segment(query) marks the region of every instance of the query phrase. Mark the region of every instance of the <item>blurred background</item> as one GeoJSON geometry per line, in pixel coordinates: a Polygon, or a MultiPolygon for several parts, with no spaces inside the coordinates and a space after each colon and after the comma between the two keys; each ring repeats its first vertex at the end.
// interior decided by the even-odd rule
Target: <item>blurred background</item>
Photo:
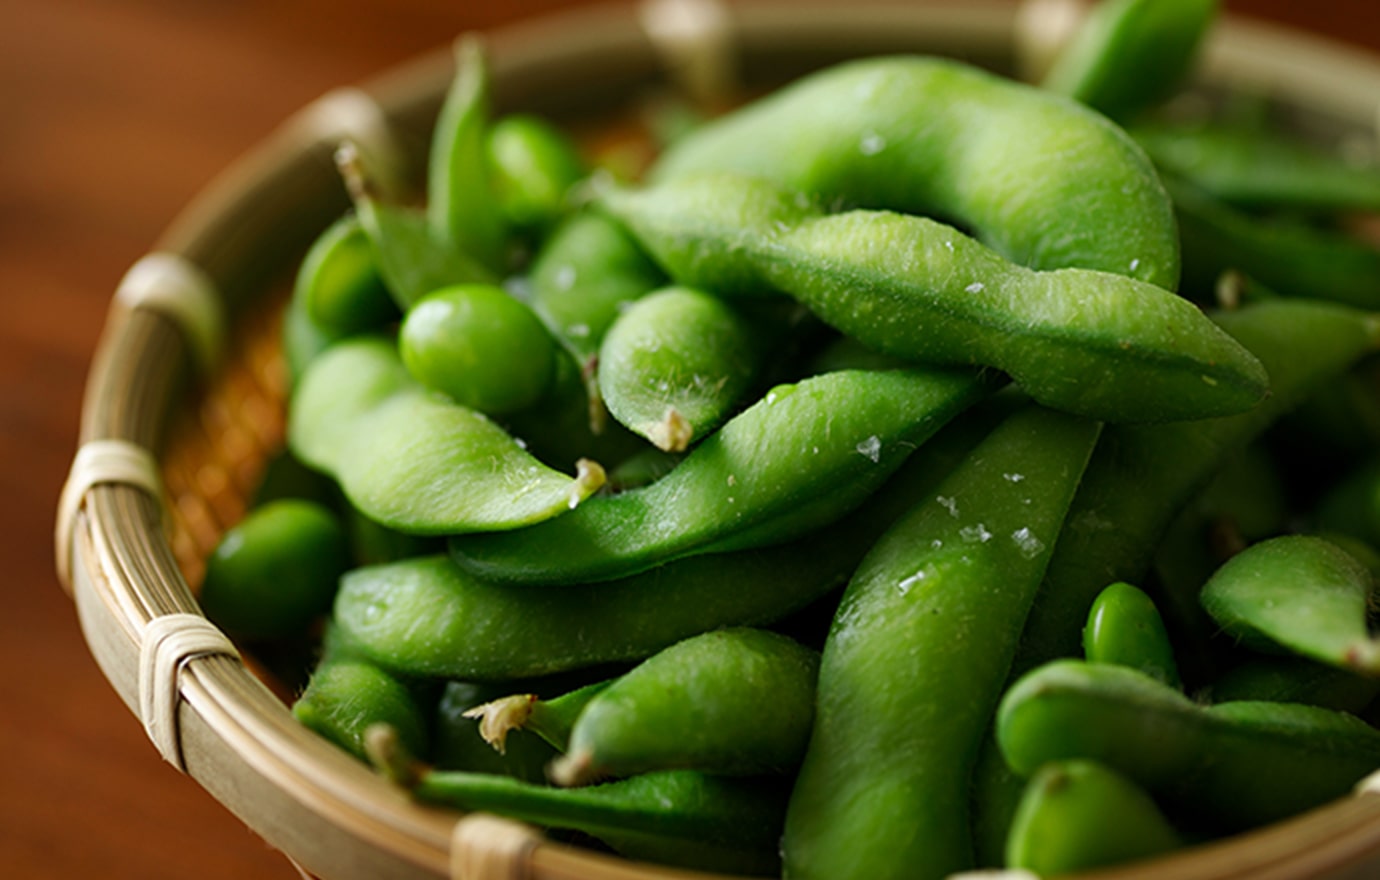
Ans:
{"type": "MultiPolygon", "coordinates": [[[[163,763],[95,666],[53,572],[51,536],[58,493],[75,450],[81,394],[91,356],[117,281],[201,187],[295,110],[335,86],[361,81],[416,54],[445,45],[459,32],[588,4],[586,0],[9,0],[0,34],[0,343],[0,532],[5,576],[0,607],[0,876],[18,878],[296,877],[292,867],[191,781],[163,763]]],[[[1229,0],[1227,12],[1277,22],[1380,54],[1380,6],[1373,0],[1229,0]]]]}

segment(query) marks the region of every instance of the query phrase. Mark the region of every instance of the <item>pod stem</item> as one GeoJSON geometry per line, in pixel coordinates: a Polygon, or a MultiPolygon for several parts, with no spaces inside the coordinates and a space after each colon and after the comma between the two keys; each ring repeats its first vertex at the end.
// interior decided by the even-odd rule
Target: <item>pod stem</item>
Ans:
{"type": "Polygon", "coordinates": [[[675,407],[667,407],[661,421],[647,426],[644,435],[658,448],[667,452],[682,452],[686,450],[694,436],[694,427],[675,407]]]}
{"type": "Polygon", "coordinates": [[[585,785],[597,780],[602,776],[595,764],[592,752],[586,749],[568,753],[552,761],[547,769],[548,778],[558,786],[567,788],[585,785]]]}
{"type": "Polygon", "coordinates": [[[520,694],[506,697],[473,707],[463,712],[462,717],[479,719],[479,733],[483,739],[501,754],[505,753],[507,736],[510,731],[523,728],[531,716],[538,698],[535,694],[520,694]]]}
{"type": "Polygon", "coordinates": [[[374,723],[365,729],[363,739],[365,753],[375,770],[395,784],[410,790],[415,788],[430,770],[429,766],[409,753],[402,743],[396,728],[386,723],[374,723]]]}
{"type": "Polygon", "coordinates": [[[568,502],[568,507],[573,510],[585,499],[596,492],[605,484],[607,477],[605,469],[597,462],[591,459],[581,458],[576,463],[576,476],[570,487],[568,502]]]}

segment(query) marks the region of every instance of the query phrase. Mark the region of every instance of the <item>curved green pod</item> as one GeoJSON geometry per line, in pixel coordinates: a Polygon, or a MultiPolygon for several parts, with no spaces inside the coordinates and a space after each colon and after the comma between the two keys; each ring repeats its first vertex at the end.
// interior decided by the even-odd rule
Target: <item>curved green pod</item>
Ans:
{"type": "Polygon", "coordinates": [[[1241,207],[1314,211],[1380,210],[1380,169],[1311,148],[1284,135],[1252,127],[1205,123],[1140,123],[1128,130],[1156,164],[1224,202],[1241,207]]]}
{"type": "Polygon", "coordinates": [[[1368,626],[1368,611],[1374,584],[1370,570],[1344,550],[1321,538],[1291,534],[1252,545],[1221,566],[1202,588],[1199,601],[1225,634],[1259,650],[1292,652],[1335,667],[1380,677],[1380,643],[1371,636],[1368,626]]]}
{"type": "Polygon", "coordinates": [[[782,846],[786,875],[795,878],[940,878],[973,865],[968,809],[973,763],[1006,679],[1024,619],[1101,426],[1096,423],[1031,406],[1009,417],[926,499],[891,527],[860,564],[843,597],[823,651],[814,732],[791,798],[782,846]]]}
{"type": "Polygon", "coordinates": [[[1115,771],[1094,761],[1069,760],[1049,763],[1037,770],[1025,787],[1006,845],[1006,867],[1030,871],[1042,877],[1067,874],[1149,858],[1183,847],[1184,842],[1149,795],[1141,788],[1115,771]]]}
{"type": "Polygon", "coordinates": [[[1367,309],[1380,309],[1380,249],[1330,230],[1252,216],[1211,196],[1194,185],[1167,175],[1164,180],[1173,195],[1176,214],[1183,233],[1185,285],[1196,292],[1213,290],[1218,277],[1227,270],[1238,271],[1285,296],[1333,301],[1367,309]]]}
{"type": "Polygon", "coordinates": [[[457,40],[454,47],[455,73],[438,116],[428,157],[427,224],[436,240],[472,257],[489,270],[501,274],[507,267],[508,224],[495,185],[489,147],[490,135],[489,123],[491,75],[482,38],[470,33],[457,40]]]}
{"type": "Polygon", "coordinates": [[[980,406],[975,418],[961,417],[911,456],[903,467],[856,511],[830,528],[777,547],[689,557],[622,580],[556,589],[490,583],[465,573],[445,557],[431,557],[353,570],[344,577],[334,605],[336,622],[376,662],[409,674],[493,681],[523,678],[610,662],[642,659],[683,639],[723,626],[760,626],[776,622],[843,585],[867,549],[897,516],[931,494],[940,481],[991,426],[980,406]]]}
{"type": "Polygon", "coordinates": [[[606,778],[670,769],[691,769],[718,775],[772,775],[795,769],[804,753],[813,717],[819,654],[782,635],[759,629],[727,628],[692,637],[657,653],[595,694],[573,724],[565,754],[551,765],[549,775],[558,785],[575,786],[606,778]]]}
{"type": "Polygon", "coordinates": [[[502,429],[480,413],[430,396],[411,380],[389,341],[363,337],[338,344],[314,362],[294,395],[288,426],[289,444],[304,462],[334,476],[351,502],[364,514],[388,527],[413,534],[450,534],[469,530],[514,528],[565,513],[599,488],[603,471],[595,464],[583,461],[575,478],[541,464],[502,429]]]}
{"type": "Polygon", "coordinates": [[[707,293],[687,288],[666,288],[646,295],[629,306],[609,328],[599,352],[598,380],[601,396],[612,417],[665,452],[681,452],[718,427],[737,405],[756,379],[763,352],[748,322],[723,301],[707,293]]]}
{"type": "Polygon", "coordinates": [[[1093,602],[1083,634],[1084,654],[1087,662],[1116,664],[1134,668],[1172,687],[1180,687],[1180,681],[1172,643],[1154,603],[1144,592],[1129,584],[1118,582],[1103,589],[1093,602]]]}
{"type": "Polygon", "coordinates": [[[650,189],[609,191],[603,203],[626,223],[677,282],[726,294],[776,289],[790,293],[826,323],[878,351],[921,363],[993,366],[1005,371],[1035,400],[1053,408],[1108,421],[1168,421],[1229,414],[1253,407],[1266,392],[1266,377],[1259,363],[1189,302],[1158,286],[1119,274],[1080,268],[1030,269],[1013,262],[949,226],[925,218],[880,211],[854,210],[828,216],[795,193],[762,178],[724,172],[685,174],[650,189]]]}
{"type": "Polygon", "coordinates": [[[336,221],[317,238],[304,257],[295,280],[293,297],[301,300],[313,321],[335,333],[351,334],[376,330],[398,316],[398,310],[374,264],[372,245],[357,216],[349,214],[336,221]]]}
{"type": "Polygon", "coordinates": [[[844,63],[808,77],[690,134],[667,151],[651,171],[658,183],[707,169],[763,176],[821,202],[945,217],[974,230],[978,238],[1007,259],[1036,270],[1076,267],[1130,276],[1169,289],[1176,288],[1179,268],[1178,241],[1170,204],[1147,158],[1127,134],[1100,115],[1064,97],[1006,80],[959,62],[923,57],[884,57],[844,63]]]}
{"type": "Polygon", "coordinates": [[[1350,715],[1298,704],[1235,701],[1204,708],[1168,686],[1126,667],[1057,660],[1025,675],[1003,698],[997,719],[997,735],[1003,755],[1017,773],[1028,775],[1049,761],[1079,758],[1102,762],[1167,798],[1200,820],[1218,828],[1239,830],[1286,818],[1347,794],[1356,783],[1380,766],[1380,732],[1350,715]]]}
{"type": "Polygon", "coordinates": [[[896,470],[914,448],[991,388],[990,383],[972,372],[912,371],[841,371],[778,387],[701,443],[669,474],[644,488],[590,499],[572,512],[543,525],[513,533],[457,536],[449,541],[450,554],[464,570],[489,580],[554,586],[627,576],[681,557],[787,541],[840,516],[858,504],[896,470]]]}
{"type": "Polygon", "coordinates": [[[1217,15],[1217,0],[1105,0],[1095,5],[1069,45],[1064,48],[1040,84],[1045,89],[1071,97],[1115,119],[1125,119],[1168,98],[1184,84],[1197,59],[1199,49],[1217,15]]]}

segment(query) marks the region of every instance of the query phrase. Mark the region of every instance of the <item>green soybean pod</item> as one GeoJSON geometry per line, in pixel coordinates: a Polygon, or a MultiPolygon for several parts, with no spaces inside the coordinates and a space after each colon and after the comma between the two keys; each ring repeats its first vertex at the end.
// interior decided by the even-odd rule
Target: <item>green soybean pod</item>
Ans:
{"type": "Polygon", "coordinates": [[[1148,794],[1131,780],[1093,760],[1054,761],[1039,768],[1026,786],[1006,845],[1006,867],[1025,870],[1043,877],[1067,874],[1149,858],[1183,847],[1183,840],[1148,794]]]}
{"type": "Polygon", "coordinates": [[[1119,274],[1075,268],[1035,271],[1008,260],[950,226],[921,217],[861,209],[827,216],[793,192],[762,178],[724,172],[689,173],[647,190],[609,190],[602,203],[625,222],[677,282],[726,294],[781,290],[798,299],[825,323],[879,351],[919,363],[992,366],[1007,372],[1030,397],[1053,408],[1110,421],[1167,421],[1241,412],[1259,402],[1267,380],[1259,363],[1186,300],[1158,286],[1119,274]]]}
{"type": "Polygon", "coordinates": [[[1380,695],[1380,679],[1350,672],[1298,657],[1262,657],[1248,658],[1223,674],[1212,682],[1208,693],[1212,702],[1259,701],[1301,703],[1358,715],[1380,695]]]}
{"type": "Polygon", "coordinates": [[[1049,761],[1078,758],[1101,761],[1164,797],[1196,819],[1221,830],[1241,830],[1294,815],[1344,795],[1380,763],[1380,732],[1350,715],[1298,704],[1236,701],[1205,708],[1156,680],[1129,668],[1064,660],[1041,666],[1017,682],[1003,698],[997,719],[997,735],[1004,756],[1017,773],[1028,775],[1049,761]]]}
{"type": "Polygon", "coordinates": [[[1292,652],[1335,667],[1380,677],[1380,644],[1369,634],[1368,611],[1374,583],[1369,569],[1336,545],[1314,536],[1288,535],[1257,543],[1224,563],[1202,588],[1201,603],[1225,634],[1259,650],[1292,652]]]}
{"type": "Polygon", "coordinates": [[[822,654],[814,732],[791,798],[782,846],[786,874],[798,878],[939,878],[971,866],[973,857],[968,818],[972,765],[983,730],[990,724],[1022,625],[1076,487],[1101,427],[1096,423],[1031,406],[1009,417],[924,501],[898,521],[869,551],[846,589],[822,654]]]}
{"type": "Polygon", "coordinates": [[[685,770],[650,773],[583,788],[562,789],[489,774],[436,770],[420,764],[407,754],[392,731],[381,725],[368,732],[367,745],[372,762],[420,801],[468,810],[490,812],[544,827],[582,831],[635,858],[652,858],[687,868],[771,875],[780,869],[776,847],[786,795],[785,786],[776,780],[722,778],[685,770]]]}
{"type": "Polygon", "coordinates": [[[625,579],[556,589],[491,583],[466,573],[445,557],[430,557],[353,570],[344,577],[335,605],[335,620],[374,662],[409,674],[486,681],[518,679],[611,662],[643,659],[683,639],[723,626],[762,626],[778,621],[843,585],[869,547],[892,521],[921,500],[930,498],[937,484],[990,428],[990,413],[981,408],[956,421],[915,452],[890,480],[856,510],[833,527],[780,546],[685,558],[625,579]]]}
{"type": "Polygon", "coordinates": [[[720,299],[695,289],[673,287],[651,293],[630,305],[611,326],[600,349],[598,379],[602,399],[615,419],[662,450],[679,453],[718,427],[755,382],[763,353],[748,322],[720,299]]]}
{"type": "Polygon", "coordinates": [[[834,520],[858,504],[896,470],[915,447],[991,389],[991,383],[973,372],[908,370],[880,372],[852,371],[826,374],[774,389],[703,442],[669,475],[641,489],[591,498],[577,509],[546,524],[510,534],[472,534],[451,538],[449,552],[462,568],[485,579],[526,584],[558,585],[624,577],[685,556],[783,542],[834,520]]]}
{"type": "Polygon", "coordinates": [[[919,57],[886,57],[847,62],[810,76],[690,134],[664,154],[651,171],[654,183],[705,170],[730,171],[762,176],[821,201],[951,218],[1007,259],[1034,269],[1077,267],[1127,275],[1169,289],[1176,288],[1179,269],[1177,234],[1170,204],[1146,156],[1127,134],[1102,116],[1066,98],[1007,80],[955,61],[919,57]]]}
{"type": "Polygon", "coordinates": [[[526,230],[543,230],[560,220],[570,209],[567,199],[570,188],[586,175],[585,165],[574,144],[561,132],[548,122],[538,117],[525,114],[503,116],[494,122],[488,133],[487,150],[496,198],[507,220],[513,227],[526,230]]]}
{"type": "Polygon", "coordinates": [[[1329,300],[1367,309],[1380,309],[1380,249],[1333,231],[1295,223],[1257,218],[1212,197],[1194,185],[1165,174],[1164,180],[1172,195],[1184,242],[1185,286],[1197,291],[1210,290],[1224,270],[1237,270],[1285,296],[1329,300]]]}
{"type": "Polygon", "coordinates": [[[565,755],[550,765],[549,776],[560,786],[578,786],[602,779],[660,770],[693,769],[708,773],[740,776],[782,774],[795,769],[804,753],[813,717],[818,655],[783,635],[753,628],[728,628],[693,637],[657,653],[594,695],[574,723],[565,755]]]}
{"type": "Polygon", "coordinates": [[[301,299],[314,322],[337,333],[350,334],[375,330],[398,317],[398,310],[375,266],[371,242],[357,215],[350,214],[339,219],[324,231],[309,248],[296,275],[293,297],[301,299]]]}
{"type": "Polygon", "coordinates": [[[292,713],[302,724],[364,761],[369,761],[365,746],[365,732],[371,725],[383,723],[391,726],[411,753],[424,755],[429,753],[430,743],[428,716],[407,684],[369,661],[347,652],[343,656],[323,658],[311,676],[305,689],[293,704],[292,713]]]}
{"type": "Polygon", "coordinates": [[[1198,50],[1217,14],[1217,0],[1105,0],[1096,4],[1067,47],[1063,49],[1041,83],[1044,88],[1071,97],[1115,119],[1125,119],[1170,97],[1184,82],[1198,57],[1198,50]]]}
{"type": "Polygon", "coordinates": [[[350,565],[348,541],[339,520],[331,510],[306,500],[282,499],[257,508],[225,533],[208,559],[199,602],[208,617],[223,629],[245,638],[274,638],[298,635],[331,607],[339,579],[350,565]]]}
{"type": "Polygon", "coordinates": [[[451,534],[465,530],[513,528],[567,512],[602,485],[602,469],[593,462],[580,462],[574,478],[541,464],[500,427],[476,411],[434,398],[410,380],[393,346],[386,340],[362,337],[336,345],[313,364],[296,391],[289,416],[288,440],[295,453],[306,463],[334,476],[351,502],[365,515],[390,528],[413,534],[451,534]]]}
{"type": "Polygon", "coordinates": [[[434,290],[454,284],[495,281],[494,273],[454,242],[435,234],[424,213],[406,206],[393,204],[378,197],[373,183],[360,155],[348,142],[337,151],[336,160],[351,196],[358,219],[371,244],[373,260],[378,272],[399,310],[406,312],[415,302],[434,290]]]}
{"type": "Polygon", "coordinates": [[[294,385],[298,382],[310,363],[333,344],[349,335],[323,325],[314,320],[307,308],[305,299],[294,295],[284,309],[281,336],[282,349],[290,383],[294,385]]]}
{"type": "Polygon", "coordinates": [[[410,309],[399,331],[399,346],[404,365],[416,380],[460,404],[492,416],[507,414],[534,405],[552,384],[557,350],[545,327],[526,305],[495,285],[466,284],[444,288],[425,296],[410,309]]]}
{"type": "Polygon", "coordinates": [[[1173,687],[1180,687],[1180,681],[1172,644],[1155,604],[1144,592],[1129,584],[1118,582],[1103,589],[1092,604],[1083,636],[1084,654],[1088,662],[1117,664],[1134,668],[1173,687]]]}
{"type": "MultiPolygon", "coordinates": [[[[1263,361],[1271,379],[1271,396],[1248,413],[1204,421],[1145,426],[1111,426],[1105,430],[1082,481],[1026,625],[1013,665],[1013,677],[1053,658],[1075,656],[1081,648],[1081,632],[1091,604],[1102,587],[1119,580],[1132,581],[1142,578],[1165,529],[1229,458],[1317,388],[1345,373],[1356,361],[1380,344],[1380,324],[1369,314],[1335,304],[1282,300],[1258,303],[1215,315],[1215,320],[1263,361]]],[[[1021,784],[1008,770],[991,736],[984,741],[975,776],[975,832],[983,864],[999,863],[1021,784]]]]}
{"type": "Polygon", "coordinates": [[[1206,123],[1146,122],[1128,129],[1157,165],[1186,180],[1224,202],[1240,207],[1316,211],[1380,210],[1380,169],[1312,148],[1301,141],[1255,127],[1206,123]]]}
{"type": "Polygon", "coordinates": [[[482,38],[470,33],[455,41],[455,74],[439,112],[429,153],[427,221],[434,238],[468,254],[492,272],[502,273],[508,266],[508,227],[494,183],[489,152],[489,123],[491,76],[482,38]]]}

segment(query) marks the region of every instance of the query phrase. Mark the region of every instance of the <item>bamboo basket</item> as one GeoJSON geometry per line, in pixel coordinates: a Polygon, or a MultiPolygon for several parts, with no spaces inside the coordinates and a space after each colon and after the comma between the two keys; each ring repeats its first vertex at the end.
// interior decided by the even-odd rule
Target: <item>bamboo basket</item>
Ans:
{"type": "MultiPolygon", "coordinates": [[[[548,880],[703,877],[557,844],[517,822],[420,806],[297,722],[245,658],[200,614],[193,591],[217,537],[240,517],[267,458],[282,443],[285,382],[276,340],[281,291],[308,243],[348,206],[330,155],[343,133],[412,167],[422,167],[431,122],[451,75],[450,52],[439,51],[355,89],[330,94],[305,110],[213,184],[177,218],[153,251],[121,284],[88,382],[79,449],[58,515],[58,566],[97,664],[164,755],[305,871],[324,878],[435,877],[548,880]]],[[[523,24],[488,35],[499,110],[530,110],[568,121],[609,112],[652,85],[670,80],[707,94],[732,84],[755,90],[846,57],[891,52],[934,52],[1009,71],[1019,56],[1037,59],[1066,32],[1068,4],[865,2],[832,5],[660,4],[592,9],[523,24]]],[[[1380,60],[1332,44],[1243,21],[1227,20],[1213,35],[1199,79],[1207,92],[1238,89],[1266,95],[1306,128],[1375,144],[1380,60]]],[[[1086,875],[1086,880],[1226,880],[1380,876],[1380,775],[1357,787],[1357,795],[1272,827],[1152,862],[1086,875]]]]}

